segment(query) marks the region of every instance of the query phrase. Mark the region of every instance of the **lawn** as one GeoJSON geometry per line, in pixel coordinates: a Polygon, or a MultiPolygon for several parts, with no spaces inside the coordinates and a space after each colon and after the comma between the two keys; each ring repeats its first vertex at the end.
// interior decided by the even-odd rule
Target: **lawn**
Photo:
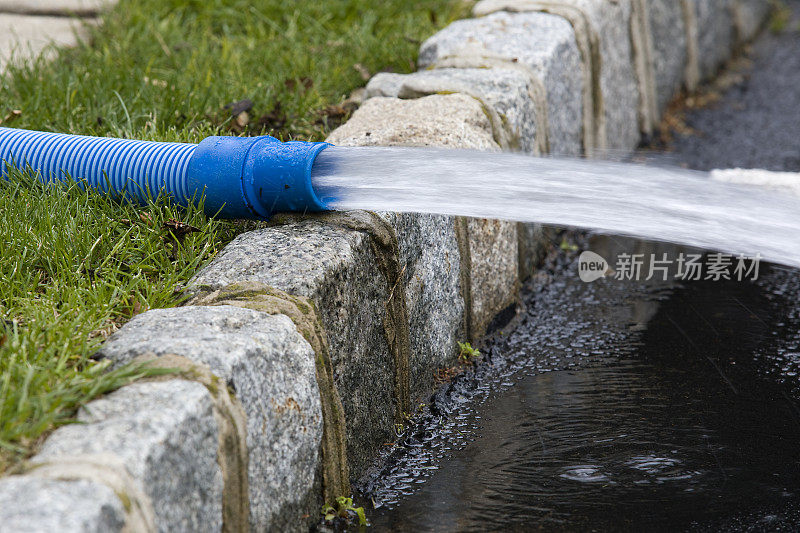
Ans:
{"type": "MultiPolygon", "coordinates": [[[[283,139],[321,140],[353,110],[346,102],[348,95],[376,71],[412,72],[419,42],[455,18],[466,15],[469,5],[461,0],[380,1],[336,0],[308,2],[221,0],[122,0],[78,48],[59,51],[53,61],[38,60],[10,68],[0,79],[0,117],[3,126],[50,131],[170,141],[197,142],[205,136],[271,134],[283,139]]],[[[205,217],[200,209],[178,210],[162,199],[145,206],[123,205],[76,186],[44,185],[29,173],[11,169],[8,180],[0,183],[0,473],[30,454],[52,428],[71,421],[78,407],[97,396],[149,373],[148,369],[128,367],[108,373],[106,363],[90,359],[102,340],[134,315],[149,309],[180,304],[182,285],[235,235],[238,225],[205,217]],[[179,222],[193,227],[187,235],[175,230],[179,222]]]]}

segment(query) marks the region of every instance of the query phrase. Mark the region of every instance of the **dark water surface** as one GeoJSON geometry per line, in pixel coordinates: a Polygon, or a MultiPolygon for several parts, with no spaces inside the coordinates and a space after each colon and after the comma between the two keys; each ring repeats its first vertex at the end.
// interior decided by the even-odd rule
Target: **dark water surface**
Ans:
{"type": "Polygon", "coordinates": [[[361,486],[379,508],[369,513],[376,530],[416,531],[553,530],[581,531],[718,530],[796,530],[800,525],[800,424],[797,371],[800,366],[800,288],[796,271],[768,268],[757,282],[692,282],[680,287],[604,280],[589,284],[579,281],[573,268],[554,276],[540,275],[525,296],[530,308],[523,324],[490,348],[486,361],[437,395],[428,414],[385,459],[384,467],[361,486]]]}

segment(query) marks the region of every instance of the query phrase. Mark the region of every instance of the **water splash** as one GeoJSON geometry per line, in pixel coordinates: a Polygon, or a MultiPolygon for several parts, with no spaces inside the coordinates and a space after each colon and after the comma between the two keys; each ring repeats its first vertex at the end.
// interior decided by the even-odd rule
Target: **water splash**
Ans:
{"type": "Polygon", "coordinates": [[[758,186],[711,180],[708,173],[595,160],[537,158],[516,154],[501,154],[456,150],[376,147],[331,147],[322,152],[315,163],[312,180],[317,194],[335,209],[362,209],[432,213],[502,219],[595,229],[607,232],[678,243],[735,254],[761,255],[763,259],[800,268],[800,197],[781,191],[758,186]]]}

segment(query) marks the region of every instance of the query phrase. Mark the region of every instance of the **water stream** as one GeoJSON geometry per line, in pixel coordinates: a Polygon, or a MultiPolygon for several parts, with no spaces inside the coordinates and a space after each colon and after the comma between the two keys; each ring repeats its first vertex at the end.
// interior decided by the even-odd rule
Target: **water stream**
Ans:
{"type": "Polygon", "coordinates": [[[318,195],[336,209],[362,209],[434,213],[526,221],[593,229],[751,256],[759,255],[776,263],[800,267],[800,198],[783,190],[774,190],[761,186],[735,184],[710,179],[709,174],[687,170],[594,160],[538,158],[521,155],[435,149],[330,147],[319,156],[314,166],[313,183],[318,195]]]}

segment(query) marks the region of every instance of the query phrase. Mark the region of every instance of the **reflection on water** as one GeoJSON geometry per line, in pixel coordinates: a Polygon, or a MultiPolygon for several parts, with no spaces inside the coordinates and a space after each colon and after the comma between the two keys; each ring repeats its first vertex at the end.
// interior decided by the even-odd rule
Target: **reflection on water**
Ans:
{"type": "Polygon", "coordinates": [[[507,385],[491,388],[459,407],[458,438],[432,436],[419,446],[450,448],[442,453],[412,452],[425,460],[399,460],[383,477],[391,483],[369,485],[372,497],[385,506],[372,513],[376,528],[402,531],[563,530],[665,530],[785,527],[800,496],[800,415],[795,391],[796,345],[800,329],[797,274],[772,269],[759,283],[696,283],[664,293],[663,287],[631,288],[611,279],[590,285],[573,280],[552,281],[533,302],[548,302],[531,311],[529,323],[499,347],[509,359],[537,361],[500,379],[507,385]]]}

